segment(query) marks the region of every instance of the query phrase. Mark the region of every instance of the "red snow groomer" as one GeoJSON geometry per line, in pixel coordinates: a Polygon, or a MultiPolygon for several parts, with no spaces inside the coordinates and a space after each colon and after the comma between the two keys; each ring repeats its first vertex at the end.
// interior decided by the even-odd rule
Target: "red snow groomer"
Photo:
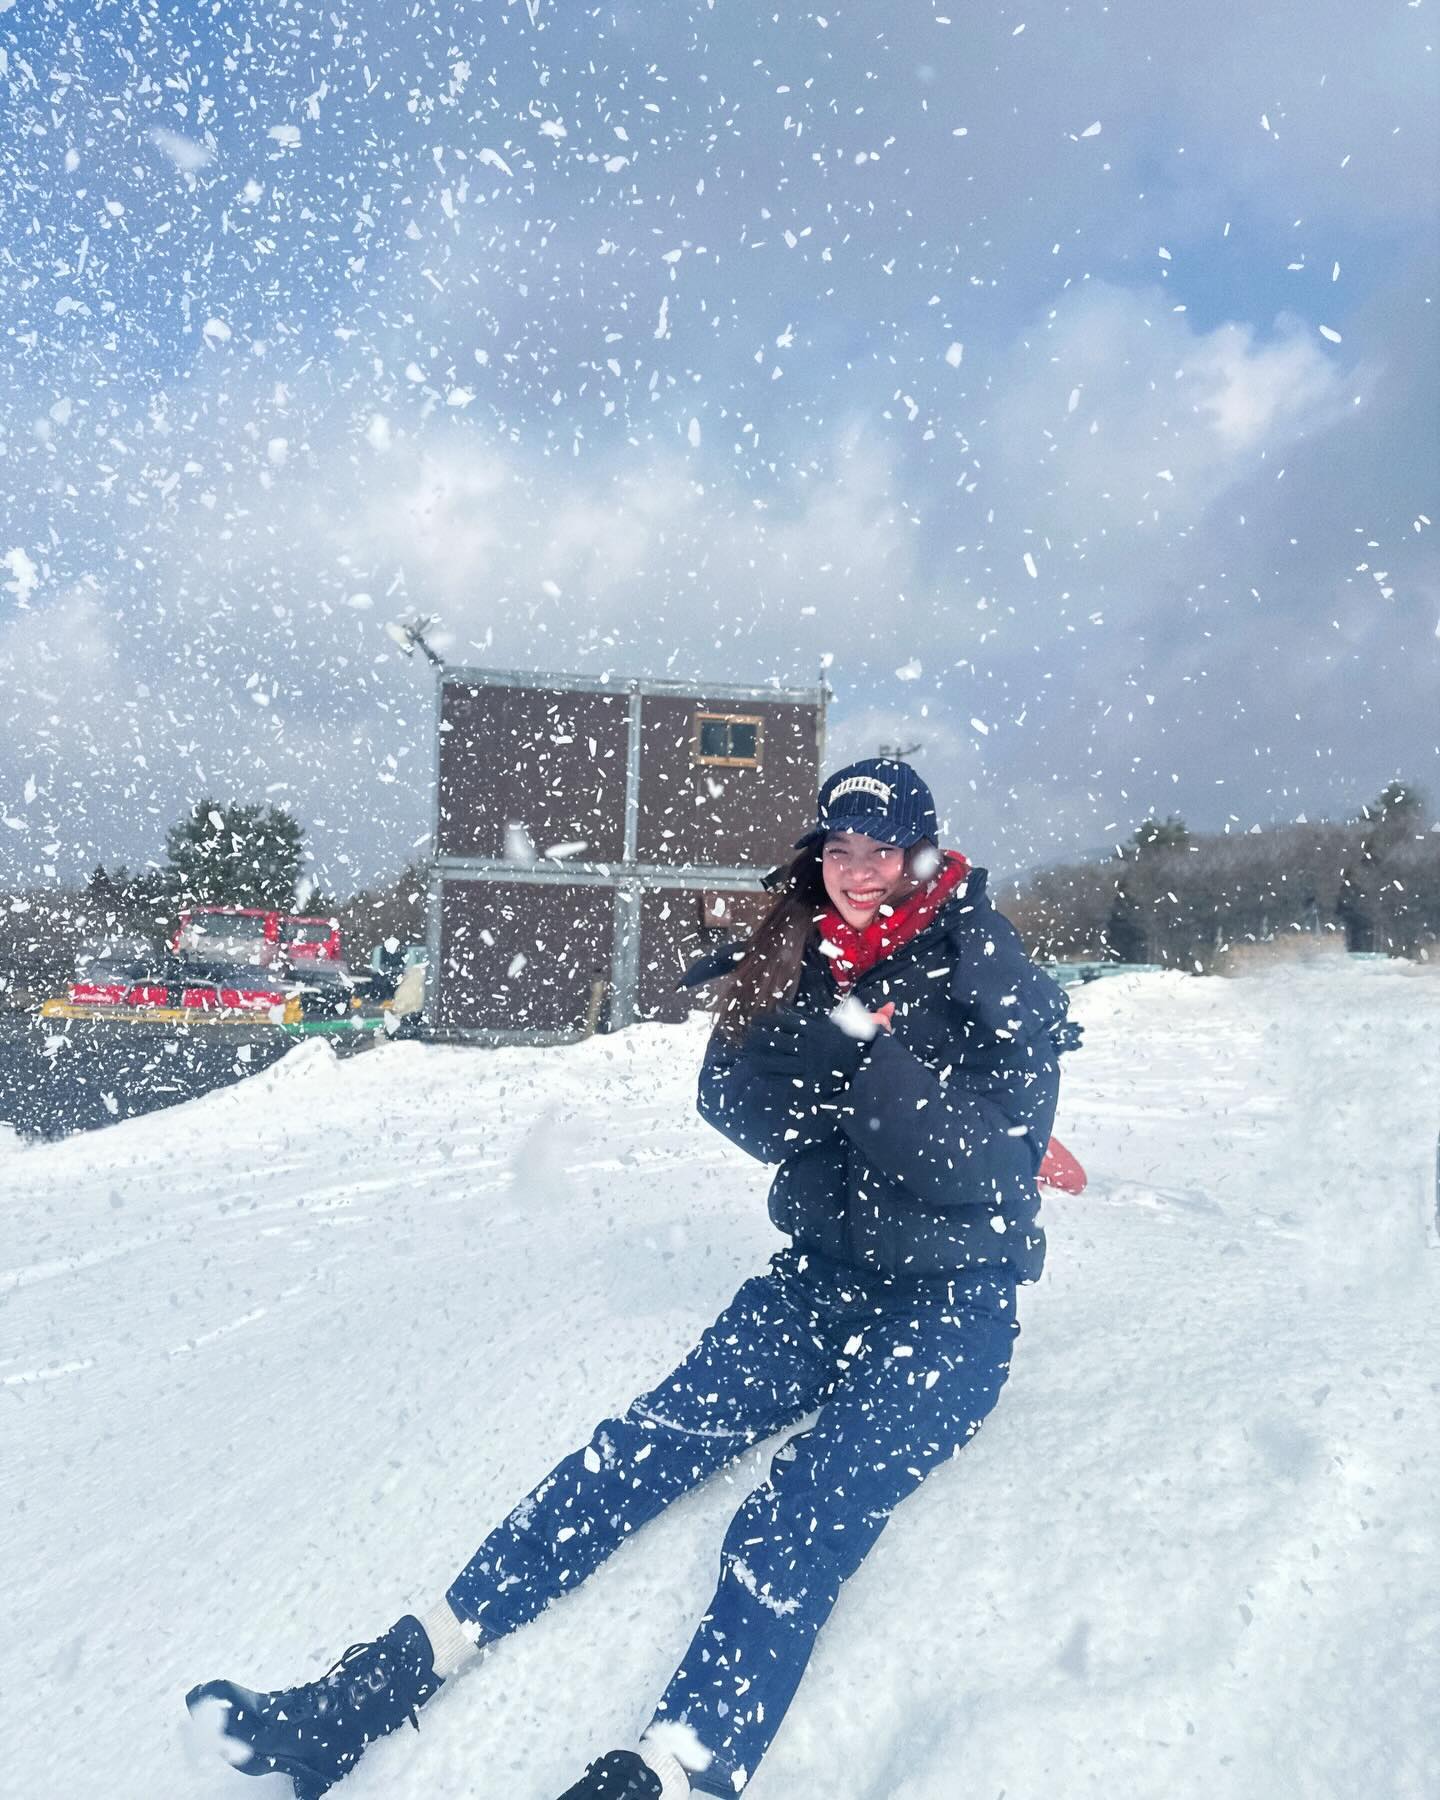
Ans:
{"type": "Polygon", "coordinates": [[[105,943],[96,953],[83,956],[63,998],[47,1001],[41,1011],[45,1017],[102,1019],[137,1024],[167,1024],[250,1018],[281,1024],[299,1016],[294,980],[253,954],[236,955],[233,946],[205,957],[172,948],[163,953],[144,943],[130,944],[105,943]]]}
{"type": "Polygon", "coordinates": [[[207,906],[183,910],[171,947],[176,955],[238,961],[269,967],[282,962],[311,965],[343,962],[338,919],[290,914],[274,909],[207,906]]]}
{"type": "Polygon", "coordinates": [[[49,1017],[111,1018],[134,1023],[222,1022],[250,1019],[289,1024],[311,1014],[336,1015],[350,1011],[352,984],[344,967],[339,926],[334,918],[288,914],[276,909],[208,906],[184,910],[165,953],[108,946],[78,969],[63,998],[49,1001],[42,1010],[49,1017]]]}

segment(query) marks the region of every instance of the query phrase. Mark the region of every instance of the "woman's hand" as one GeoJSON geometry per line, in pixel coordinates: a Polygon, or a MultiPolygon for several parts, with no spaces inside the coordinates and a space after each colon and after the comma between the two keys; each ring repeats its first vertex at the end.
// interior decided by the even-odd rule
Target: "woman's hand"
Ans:
{"type": "Polygon", "coordinates": [[[742,1054],[756,1074],[781,1077],[815,1093],[830,1093],[848,1084],[863,1057],[866,1040],[874,1034],[872,1017],[860,1004],[852,1002],[859,1017],[865,1021],[866,1030],[862,1033],[849,1028],[834,1015],[804,1014],[793,1008],[782,1008],[757,1020],[743,1040],[742,1054]]]}
{"type": "Polygon", "coordinates": [[[880,1031],[891,1032],[895,1003],[890,1001],[872,1012],[852,994],[842,999],[830,1014],[831,1020],[851,1039],[864,1043],[871,1042],[880,1031]]]}

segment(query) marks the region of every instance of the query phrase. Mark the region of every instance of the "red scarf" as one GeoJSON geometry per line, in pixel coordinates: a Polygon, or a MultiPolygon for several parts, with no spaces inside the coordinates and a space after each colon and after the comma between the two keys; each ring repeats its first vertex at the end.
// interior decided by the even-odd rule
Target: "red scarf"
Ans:
{"type": "Polygon", "coordinates": [[[970,873],[970,864],[961,853],[948,851],[939,874],[892,907],[882,907],[870,924],[859,930],[847,924],[832,906],[817,917],[822,950],[838,991],[845,994],[863,974],[917,936],[928,926],[942,906],[960,889],[970,873]]]}

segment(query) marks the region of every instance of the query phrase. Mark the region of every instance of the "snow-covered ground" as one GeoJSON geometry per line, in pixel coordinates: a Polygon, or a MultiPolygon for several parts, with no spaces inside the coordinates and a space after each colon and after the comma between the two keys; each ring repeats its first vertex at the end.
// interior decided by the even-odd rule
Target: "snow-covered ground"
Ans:
{"type": "MultiPolygon", "coordinates": [[[[1059,1131],[1091,1169],[1089,1194],[1046,1201],[1050,1269],[1022,1298],[1022,1333],[1010,1387],[974,1445],[906,1504],[840,1604],[776,1747],[748,1790],[759,1800],[1376,1800],[1440,1795],[1440,1259],[1431,1222],[1440,1078],[1440,973],[1363,963],[1231,982],[1152,976],[1103,982],[1076,995],[1089,1043],[1068,1065],[1059,1131]]],[[[653,1382],[770,1248],[762,1171],[694,1118],[690,1094],[704,1033],[698,1021],[549,1051],[474,1051],[393,1043],[345,1064],[315,1043],[237,1089],[57,1146],[0,1145],[0,1788],[39,1800],[275,1800],[289,1789],[190,1762],[179,1722],[186,1685],[219,1673],[270,1686],[318,1672],[349,1643],[438,1594],[489,1523],[602,1413],[653,1382]]],[[[755,1460],[664,1516],[575,1596],[499,1649],[409,1730],[377,1747],[342,1792],[356,1800],[553,1800],[595,1751],[633,1740],[710,1590],[723,1525],[755,1460]]]]}

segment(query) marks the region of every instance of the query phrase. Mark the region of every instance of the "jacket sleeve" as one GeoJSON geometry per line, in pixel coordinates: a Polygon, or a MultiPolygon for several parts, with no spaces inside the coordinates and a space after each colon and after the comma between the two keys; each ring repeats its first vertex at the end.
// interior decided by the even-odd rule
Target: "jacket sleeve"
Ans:
{"type": "Polygon", "coordinates": [[[1068,1000],[1062,987],[1029,960],[1015,927],[987,903],[966,917],[956,938],[957,961],[951,977],[950,994],[962,1016],[961,1047],[967,1051],[1004,1051],[1060,1029],[1067,1016],[1068,1000]]]}
{"type": "Polygon", "coordinates": [[[727,1044],[719,1032],[712,1034],[699,1077],[698,1107],[702,1116],[738,1146],[762,1162],[774,1164],[805,1150],[834,1140],[839,1135],[841,1100],[870,1045],[850,1037],[826,1017],[804,1018],[788,1013],[760,1020],[739,1046],[727,1044]]]}

